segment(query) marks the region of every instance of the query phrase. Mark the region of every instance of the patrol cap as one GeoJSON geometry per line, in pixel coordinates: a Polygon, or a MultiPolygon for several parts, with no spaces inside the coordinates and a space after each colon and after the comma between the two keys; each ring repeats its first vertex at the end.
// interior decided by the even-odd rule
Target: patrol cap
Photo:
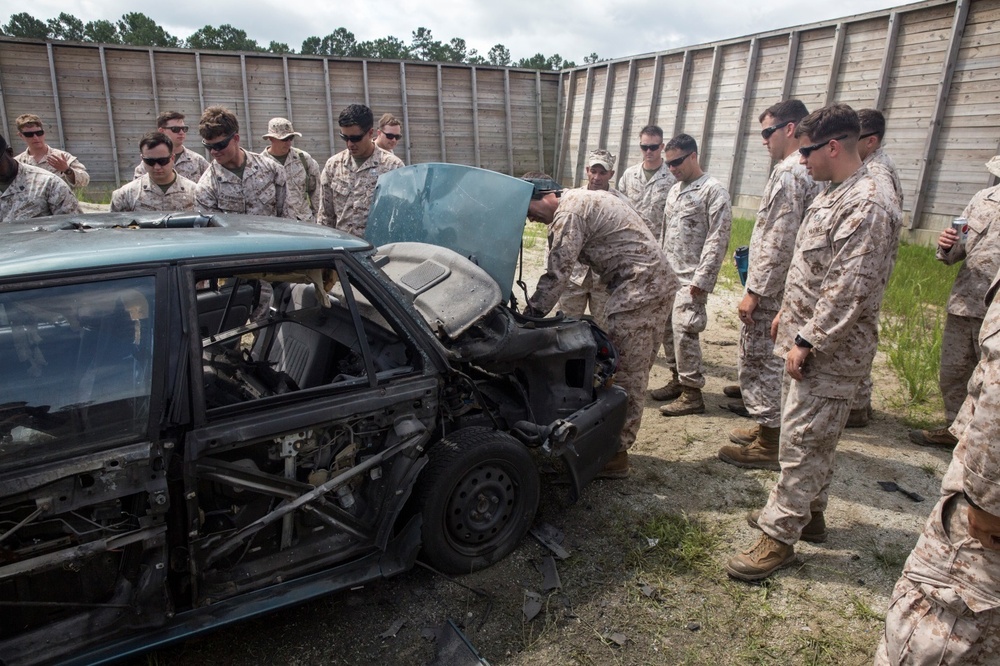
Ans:
{"type": "Polygon", "coordinates": [[[271,119],[268,124],[268,132],[262,136],[265,139],[272,138],[280,140],[286,139],[292,136],[302,137],[301,133],[295,131],[292,124],[288,119],[277,117],[271,119]]]}
{"type": "Polygon", "coordinates": [[[531,199],[535,200],[540,199],[546,194],[551,192],[560,193],[564,189],[561,185],[550,178],[536,178],[526,177],[521,179],[533,185],[534,189],[531,199]]]}
{"type": "Polygon", "coordinates": [[[996,177],[1000,178],[1000,155],[992,157],[986,164],[986,167],[988,171],[996,177]]]}
{"type": "Polygon", "coordinates": [[[599,165],[609,171],[613,171],[616,158],[608,151],[604,149],[599,149],[589,152],[585,166],[588,168],[599,165]]]}

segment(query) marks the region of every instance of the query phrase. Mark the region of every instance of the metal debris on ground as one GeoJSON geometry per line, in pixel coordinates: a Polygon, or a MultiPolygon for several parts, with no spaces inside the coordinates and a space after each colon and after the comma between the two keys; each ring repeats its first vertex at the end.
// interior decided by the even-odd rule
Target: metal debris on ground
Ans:
{"type": "Polygon", "coordinates": [[[568,558],[571,554],[561,545],[565,538],[562,531],[550,524],[542,522],[537,524],[530,529],[530,534],[542,545],[547,548],[557,557],[562,560],[568,558]]]}
{"type": "Polygon", "coordinates": [[[915,492],[904,489],[894,482],[890,481],[877,481],[878,485],[886,492],[899,492],[906,496],[914,502],[920,502],[924,501],[924,497],[915,492]]]}
{"type": "Polygon", "coordinates": [[[450,619],[436,631],[437,650],[435,656],[427,666],[489,666],[488,662],[480,656],[478,652],[455,623],[450,619]]]}
{"type": "Polygon", "coordinates": [[[561,582],[553,556],[545,556],[539,561],[535,561],[535,567],[538,572],[542,574],[543,578],[542,588],[544,592],[549,592],[556,589],[561,589],[561,582]]]}
{"type": "Polygon", "coordinates": [[[384,639],[390,638],[394,638],[402,628],[405,624],[405,619],[398,619],[392,623],[389,628],[380,634],[380,637],[384,639]]]}
{"type": "Polygon", "coordinates": [[[624,647],[628,639],[623,633],[619,632],[610,632],[601,635],[601,638],[607,641],[613,642],[620,647],[624,647]]]}

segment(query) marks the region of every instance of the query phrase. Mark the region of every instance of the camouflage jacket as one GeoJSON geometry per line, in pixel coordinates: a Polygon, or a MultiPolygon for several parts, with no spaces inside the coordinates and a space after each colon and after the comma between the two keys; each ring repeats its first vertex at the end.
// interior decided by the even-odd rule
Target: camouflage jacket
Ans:
{"type": "Polygon", "coordinates": [[[729,194],[719,181],[707,174],[689,183],[675,183],[668,193],[664,213],[663,248],[674,272],[683,286],[692,285],[708,292],[713,292],[722,262],[726,254],[732,225],[731,207],[729,194]]]}
{"type": "Polygon", "coordinates": [[[21,163],[18,167],[18,173],[5,190],[0,195],[0,222],[62,214],[81,213],[82,211],[72,191],[65,182],[48,171],[21,163]]]}
{"type": "MultiPolygon", "coordinates": [[[[582,286],[588,277],[593,275],[593,280],[599,280],[599,277],[588,265],[578,262],[574,268],[569,281],[578,286],[582,286]]],[[[632,202],[622,193],[618,190],[610,189],[607,191],[632,207],[632,202]]],[[[587,190],[586,186],[581,188],[581,190],[587,190]]]]}
{"type": "Polygon", "coordinates": [[[986,307],[983,301],[987,288],[1000,268],[1000,185],[978,191],[961,215],[968,220],[968,235],[965,243],[957,243],[947,252],[938,247],[936,257],[948,265],[965,260],[956,277],[947,305],[947,313],[959,316],[983,318],[986,312],[986,307]]]}
{"type": "Polygon", "coordinates": [[[890,186],[895,195],[897,206],[902,210],[903,200],[903,194],[897,168],[889,155],[881,147],[868,155],[864,161],[870,173],[876,180],[880,179],[884,179],[890,186]]]}
{"type": "MultiPolygon", "coordinates": [[[[317,163],[308,152],[292,147],[282,166],[286,176],[287,198],[286,204],[295,218],[301,221],[315,222],[319,211],[320,199],[320,169],[317,163]]],[[[273,159],[277,164],[281,164],[266,148],[260,155],[273,159]]]]}
{"type": "Polygon", "coordinates": [[[121,211],[194,211],[196,204],[196,183],[176,173],[176,178],[165,192],[146,175],[139,179],[130,182],[112,193],[110,211],[121,211]]]}
{"type": "MultiPolygon", "coordinates": [[[[968,385],[969,394],[951,429],[960,438],[941,486],[941,500],[931,513],[923,532],[904,566],[904,575],[913,581],[925,584],[947,604],[947,595],[957,594],[974,613],[1000,607],[1000,551],[986,549],[974,538],[955,538],[948,530],[944,509],[951,499],[964,494],[981,509],[995,516],[1000,516],[1000,297],[1000,280],[994,280],[990,293],[993,301],[986,314],[979,338],[982,356],[968,385]]],[[[959,520],[967,526],[965,515],[956,515],[950,520],[959,520]]],[[[964,505],[959,504],[956,512],[965,513],[964,505]]]]}
{"type": "Polygon", "coordinates": [[[878,315],[884,291],[886,267],[891,260],[892,233],[899,223],[899,212],[891,193],[862,166],[839,186],[829,186],[817,196],[807,210],[801,226],[787,275],[774,354],[784,357],[792,347],[797,334],[814,346],[803,368],[815,395],[831,398],[848,399],[853,397],[859,381],[868,374],[876,351],[878,336],[878,315]]]}
{"type": "Polygon", "coordinates": [[[780,308],[787,272],[795,247],[795,241],[805,211],[821,188],[821,184],[814,181],[799,160],[799,152],[795,151],[775,166],[771,173],[762,196],[751,238],[749,249],[749,265],[746,288],[760,297],[759,307],[766,310],[776,311],[780,308]]]}
{"type": "Polygon", "coordinates": [[[618,181],[618,190],[627,197],[650,229],[655,238],[659,239],[662,235],[664,205],[669,191],[677,180],[673,177],[664,161],[657,172],[647,181],[644,174],[642,162],[627,168],[618,181]]]}
{"type": "MultiPolygon", "coordinates": [[[[202,175],[209,168],[209,161],[196,152],[184,147],[183,151],[175,155],[174,166],[174,171],[191,181],[197,183],[202,175]]],[[[136,180],[146,175],[147,171],[141,160],[134,170],[133,179],[136,180]]]]}
{"type": "Polygon", "coordinates": [[[91,180],[84,164],[73,155],[65,151],[50,147],[48,152],[40,161],[36,161],[27,150],[19,154],[15,158],[18,162],[42,169],[56,175],[72,188],[82,188],[87,186],[91,180]],[[65,174],[58,172],[48,164],[46,157],[50,154],[59,156],[67,160],[69,170],[74,173],[75,182],[71,183],[65,174]]]}
{"type": "Polygon", "coordinates": [[[374,152],[361,165],[357,165],[348,150],[344,150],[330,158],[326,163],[321,175],[321,202],[317,222],[330,226],[363,238],[378,176],[404,166],[403,162],[391,153],[376,146],[374,152]]]}
{"type": "Polygon", "coordinates": [[[213,161],[198,182],[196,190],[196,203],[199,210],[207,213],[222,212],[283,217],[293,217],[286,205],[286,183],[284,170],[272,159],[242,149],[245,155],[244,171],[242,179],[232,172],[213,161]]]}
{"type": "Polygon", "coordinates": [[[659,245],[635,210],[608,192],[573,189],[564,191],[550,227],[548,237],[549,248],[545,273],[539,280],[535,291],[529,300],[531,310],[545,315],[554,307],[569,280],[577,260],[593,268],[611,293],[604,315],[640,310],[649,302],[666,299],[676,290],[678,284],[659,245]]]}

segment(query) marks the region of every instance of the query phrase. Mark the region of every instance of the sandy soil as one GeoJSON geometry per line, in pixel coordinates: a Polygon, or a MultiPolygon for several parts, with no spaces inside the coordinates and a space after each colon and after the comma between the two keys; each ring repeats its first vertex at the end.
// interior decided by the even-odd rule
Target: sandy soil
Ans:
{"type": "MultiPolygon", "coordinates": [[[[161,651],[148,663],[167,664],[431,664],[441,644],[431,639],[435,630],[451,618],[490,664],[811,663],[870,663],[882,627],[880,619],[901,566],[935,500],[951,452],[914,447],[890,405],[899,402],[899,388],[881,357],[877,360],[874,421],[866,428],[846,431],[840,443],[827,520],[830,537],[825,545],[797,544],[799,565],[780,571],[767,586],[750,586],[728,580],[721,565],[756,536],[743,517],[748,509],[761,507],[778,476],[776,472],[744,470],[721,463],[715,455],[732,427],[751,423],[723,409],[722,387],[735,381],[738,291],[731,286],[710,296],[710,323],[702,339],[707,378],[705,415],[662,418],[654,401],[647,400],[642,427],[633,452],[633,474],[628,480],[594,482],[577,505],[567,504],[563,485],[546,485],[538,520],[561,529],[570,558],[557,562],[562,587],[546,594],[537,566],[549,552],[529,536],[508,559],[486,571],[460,578],[461,584],[482,590],[483,597],[421,568],[396,578],[328,598],[161,651]],[[649,543],[643,530],[653,516],[684,513],[717,536],[718,545],[701,573],[674,576],[654,573],[641,562],[649,543]],[[928,498],[922,504],[878,488],[877,481],[893,481],[928,498]],[[522,608],[537,597],[543,609],[534,620],[526,621],[522,608]]],[[[528,265],[527,284],[535,285],[541,252],[536,248],[528,265]]],[[[650,386],[659,386],[668,375],[661,358],[654,367],[650,386]]]]}

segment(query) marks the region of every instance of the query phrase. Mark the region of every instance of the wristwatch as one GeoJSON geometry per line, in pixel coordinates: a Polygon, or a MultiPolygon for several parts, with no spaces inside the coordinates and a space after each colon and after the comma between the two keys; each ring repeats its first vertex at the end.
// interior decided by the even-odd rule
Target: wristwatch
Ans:
{"type": "Polygon", "coordinates": [[[795,346],[796,346],[808,349],[812,349],[813,345],[809,342],[804,339],[800,335],[796,335],[794,341],[795,346]]]}

